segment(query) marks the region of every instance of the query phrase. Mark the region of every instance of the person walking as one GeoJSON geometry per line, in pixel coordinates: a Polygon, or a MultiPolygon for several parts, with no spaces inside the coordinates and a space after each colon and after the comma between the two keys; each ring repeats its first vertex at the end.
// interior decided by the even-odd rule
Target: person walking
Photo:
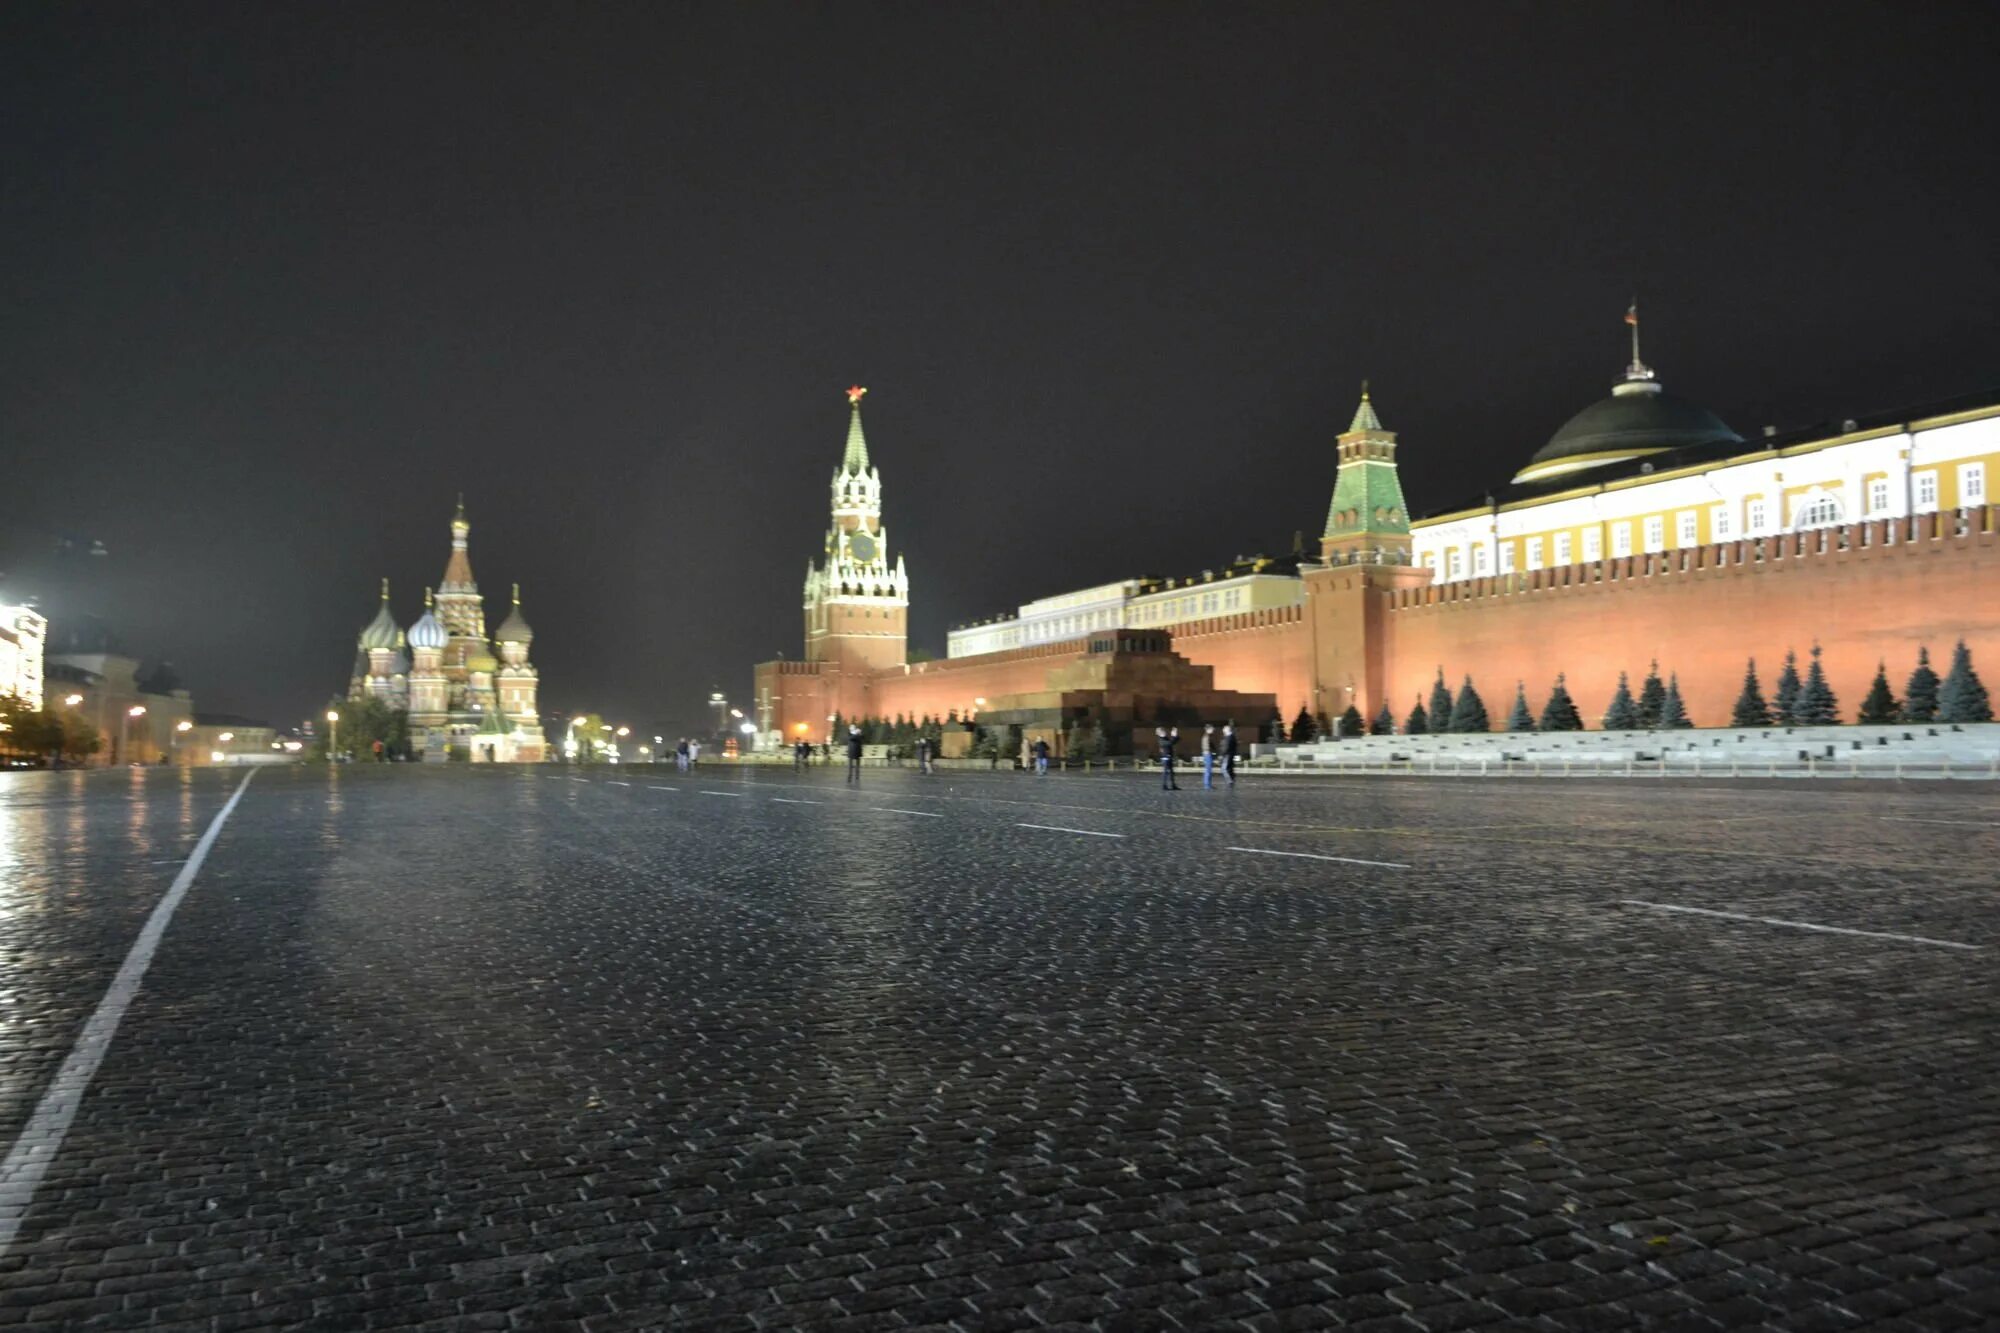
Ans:
{"type": "Polygon", "coordinates": [[[701,745],[699,738],[691,739],[688,744],[688,767],[690,771],[697,766],[701,745]]]}
{"type": "Polygon", "coordinates": [[[687,772],[689,767],[689,744],[686,738],[680,738],[675,751],[677,770],[683,773],[687,772]]]}
{"type": "Polygon", "coordinates": [[[850,725],[846,746],[848,765],[846,782],[855,784],[859,783],[863,748],[862,732],[858,725],[850,725]]]}
{"type": "Polygon", "coordinates": [[[1238,754],[1238,740],[1233,722],[1225,725],[1222,739],[1224,773],[1229,786],[1233,787],[1236,782],[1236,762],[1238,754]]]}
{"type": "Polygon", "coordinates": [[[1216,740],[1214,724],[1205,724],[1201,742],[1202,746],[1201,754],[1203,770],[1203,788],[1212,790],[1214,785],[1214,772],[1216,756],[1216,740]]]}
{"type": "Polygon", "coordinates": [[[918,762],[920,775],[927,775],[931,774],[930,759],[930,742],[928,737],[919,735],[915,743],[915,754],[918,762]]]}
{"type": "Polygon", "coordinates": [[[1050,745],[1046,738],[1039,738],[1034,742],[1033,749],[1035,761],[1035,770],[1038,777],[1047,775],[1050,752],[1050,745]]]}
{"type": "Polygon", "coordinates": [[[1174,774],[1174,765],[1175,759],[1174,748],[1178,740],[1178,729],[1161,726],[1156,728],[1156,740],[1159,750],[1163,776],[1163,790],[1179,790],[1174,774]]]}
{"type": "Polygon", "coordinates": [[[793,749],[794,755],[794,772],[802,772],[806,769],[810,752],[810,746],[808,742],[802,740],[795,742],[793,749]]]}

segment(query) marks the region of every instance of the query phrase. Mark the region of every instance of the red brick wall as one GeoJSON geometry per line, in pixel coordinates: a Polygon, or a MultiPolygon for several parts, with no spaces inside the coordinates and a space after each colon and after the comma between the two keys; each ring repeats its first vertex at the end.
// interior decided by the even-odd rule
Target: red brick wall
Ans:
{"type": "Polygon", "coordinates": [[[1663,675],[1676,672],[1691,717],[1698,726],[1726,726],[1748,656],[1753,656],[1768,700],[1788,647],[1799,653],[1801,675],[1816,641],[1845,720],[1851,720],[1881,660],[1886,660],[1892,687],[1899,695],[1921,644],[1930,646],[1934,667],[1943,675],[1954,641],[1963,636],[1990,673],[2000,673],[2000,531],[1993,508],[1967,511],[1965,535],[1957,534],[1957,514],[1855,524],[1847,527],[1416,589],[1392,596],[1386,622],[1391,706],[1400,723],[1419,693],[1427,694],[1440,664],[1454,691],[1469,670],[1497,729],[1511,706],[1516,680],[1525,680],[1530,705],[1538,715],[1556,674],[1562,671],[1587,725],[1596,727],[1623,669],[1636,689],[1655,657],[1663,675]]]}
{"type": "Polygon", "coordinates": [[[1303,622],[1302,608],[1297,606],[1231,615],[1171,627],[1173,650],[1193,663],[1214,667],[1216,689],[1276,695],[1280,711],[1289,719],[1310,698],[1313,688],[1310,639],[1303,622]]]}

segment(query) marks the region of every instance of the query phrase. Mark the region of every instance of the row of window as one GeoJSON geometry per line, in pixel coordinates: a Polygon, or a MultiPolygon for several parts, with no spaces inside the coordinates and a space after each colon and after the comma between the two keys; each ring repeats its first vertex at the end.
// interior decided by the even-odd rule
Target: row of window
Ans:
{"type": "MultiPolygon", "coordinates": [[[[1603,559],[1603,531],[1608,527],[1613,558],[1633,555],[1632,522],[1625,520],[1583,530],[1580,557],[1567,531],[1548,538],[1530,537],[1521,544],[1526,569],[1539,571],[1546,564],[1557,567],[1603,559]]],[[[1710,542],[1717,543],[1773,533],[1769,501],[1759,496],[1745,501],[1743,532],[1736,531],[1734,506],[1717,504],[1710,511],[1710,542]]],[[[1791,529],[1802,530],[1834,525],[1847,521],[1844,509],[1836,493],[1825,492],[1801,498],[1793,513],[1791,529]]],[[[1958,467],[1960,507],[1985,503],[1984,464],[1975,462],[1958,467]]],[[[1912,474],[1914,513],[1934,512],[1938,505],[1938,473],[1933,469],[1912,474]]],[[[1686,549],[1700,544],[1699,512],[1690,508],[1674,514],[1676,545],[1686,549]]],[[[1868,482],[1865,516],[1876,517],[1891,511],[1889,479],[1876,477],[1868,482]]],[[[1666,550],[1666,516],[1656,515],[1643,519],[1641,551],[1655,553],[1666,550]]],[[[1467,576],[1466,549],[1454,546],[1445,551],[1445,578],[1456,579],[1467,576]]],[[[1491,574],[1492,549],[1484,543],[1471,547],[1469,572],[1475,577],[1491,574]]],[[[1509,540],[1498,545],[1499,573],[1515,573],[1515,544],[1509,540]]]]}

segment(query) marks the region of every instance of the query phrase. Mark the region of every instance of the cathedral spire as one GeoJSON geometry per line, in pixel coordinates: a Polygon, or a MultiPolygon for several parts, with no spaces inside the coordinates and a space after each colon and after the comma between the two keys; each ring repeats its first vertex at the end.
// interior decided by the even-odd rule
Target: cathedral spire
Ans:
{"type": "Polygon", "coordinates": [[[852,408],[842,467],[843,473],[866,473],[869,469],[869,459],[861,418],[861,400],[868,390],[864,387],[856,385],[846,390],[852,408]]]}
{"type": "Polygon", "coordinates": [[[463,497],[461,492],[450,526],[451,536],[451,552],[446,569],[439,585],[439,591],[457,593],[476,592],[476,585],[469,561],[469,535],[470,525],[465,512],[463,497]]]}

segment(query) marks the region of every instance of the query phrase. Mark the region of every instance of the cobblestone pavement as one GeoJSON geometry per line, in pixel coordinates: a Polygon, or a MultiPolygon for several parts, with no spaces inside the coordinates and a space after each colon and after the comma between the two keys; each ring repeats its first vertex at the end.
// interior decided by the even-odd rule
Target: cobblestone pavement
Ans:
{"type": "MultiPolygon", "coordinates": [[[[1161,793],[1150,777],[869,774],[858,791],[832,773],[361,767],[260,772],[193,881],[0,1268],[0,1328],[1320,1328],[1979,1328],[2000,1324],[2000,933],[1994,915],[2000,796],[1983,788],[1247,779],[1237,791],[1161,793]]],[[[13,1145],[179,866],[243,775],[213,771],[0,777],[0,1152],[13,1145]]]]}

